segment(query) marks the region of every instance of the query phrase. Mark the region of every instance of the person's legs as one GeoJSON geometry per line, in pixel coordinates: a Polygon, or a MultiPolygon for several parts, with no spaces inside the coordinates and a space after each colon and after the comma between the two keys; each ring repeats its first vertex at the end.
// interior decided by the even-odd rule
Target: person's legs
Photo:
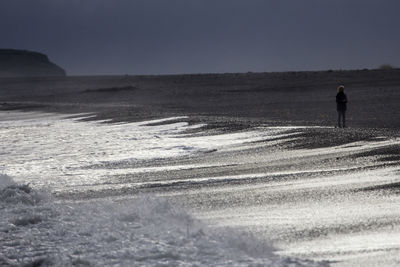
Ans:
{"type": "Polygon", "coordinates": [[[345,128],[346,127],[345,118],[346,117],[345,114],[347,112],[343,111],[342,110],[342,114],[343,128],[345,128]]]}
{"type": "Polygon", "coordinates": [[[342,111],[338,110],[338,127],[341,128],[341,112],[342,111]]]}

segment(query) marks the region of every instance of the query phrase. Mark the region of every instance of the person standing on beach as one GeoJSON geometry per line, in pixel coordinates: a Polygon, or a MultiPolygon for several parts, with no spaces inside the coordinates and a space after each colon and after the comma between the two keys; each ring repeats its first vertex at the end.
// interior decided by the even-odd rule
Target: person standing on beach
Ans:
{"type": "Polygon", "coordinates": [[[338,126],[339,128],[343,127],[344,128],[346,127],[345,120],[345,115],[347,107],[347,97],[345,93],[344,92],[344,86],[342,85],[338,87],[338,92],[336,96],[337,109],[338,115],[338,126]],[[342,121],[342,125],[341,123],[342,121]]]}

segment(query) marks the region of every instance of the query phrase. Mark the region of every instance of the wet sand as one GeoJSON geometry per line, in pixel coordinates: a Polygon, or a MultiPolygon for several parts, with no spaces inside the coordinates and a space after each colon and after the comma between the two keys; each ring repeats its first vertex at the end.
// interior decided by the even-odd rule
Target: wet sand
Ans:
{"type": "Polygon", "coordinates": [[[400,128],[400,110],[397,105],[400,101],[400,69],[393,70],[369,70],[347,71],[264,73],[220,74],[153,76],[107,76],[77,77],[9,79],[0,79],[0,108],[4,110],[17,108],[67,112],[98,112],[99,119],[111,118],[121,121],[132,121],[147,118],[187,115],[207,120],[218,120],[222,123],[237,122],[246,124],[293,125],[307,125],[334,126],[336,122],[335,98],[337,86],[343,84],[349,100],[347,116],[348,126],[355,128],[400,128]]]}

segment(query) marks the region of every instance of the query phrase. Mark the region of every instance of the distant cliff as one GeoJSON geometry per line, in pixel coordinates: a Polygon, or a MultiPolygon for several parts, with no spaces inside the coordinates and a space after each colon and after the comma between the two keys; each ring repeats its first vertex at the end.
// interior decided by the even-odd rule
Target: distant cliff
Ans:
{"type": "Polygon", "coordinates": [[[66,74],[62,68],[51,62],[45,54],[23,50],[5,49],[0,49],[0,77],[22,77],[45,76],[65,76],[66,74]]]}

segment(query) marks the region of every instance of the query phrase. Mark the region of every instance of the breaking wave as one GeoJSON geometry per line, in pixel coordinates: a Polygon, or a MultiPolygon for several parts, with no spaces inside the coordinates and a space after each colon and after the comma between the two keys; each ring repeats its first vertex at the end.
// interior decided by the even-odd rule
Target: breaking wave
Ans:
{"type": "Polygon", "coordinates": [[[216,266],[246,266],[250,265],[275,266],[319,266],[327,264],[280,257],[274,254],[275,248],[249,234],[230,229],[217,230],[209,228],[177,205],[166,199],[150,195],[143,195],[131,200],[118,201],[100,200],[81,202],[61,202],[51,198],[48,194],[33,189],[28,185],[16,185],[11,178],[0,174],[0,266],[124,266],[141,265],[150,266],[157,265],[178,266],[197,265],[216,266]]]}
{"type": "Polygon", "coordinates": [[[46,197],[46,195],[37,191],[33,190],[27,185],[19,185],[14,182],[8,175],[0,174],[0,205],[9,204],[19,204],[34,205],[38,203],[46,197]]]}

